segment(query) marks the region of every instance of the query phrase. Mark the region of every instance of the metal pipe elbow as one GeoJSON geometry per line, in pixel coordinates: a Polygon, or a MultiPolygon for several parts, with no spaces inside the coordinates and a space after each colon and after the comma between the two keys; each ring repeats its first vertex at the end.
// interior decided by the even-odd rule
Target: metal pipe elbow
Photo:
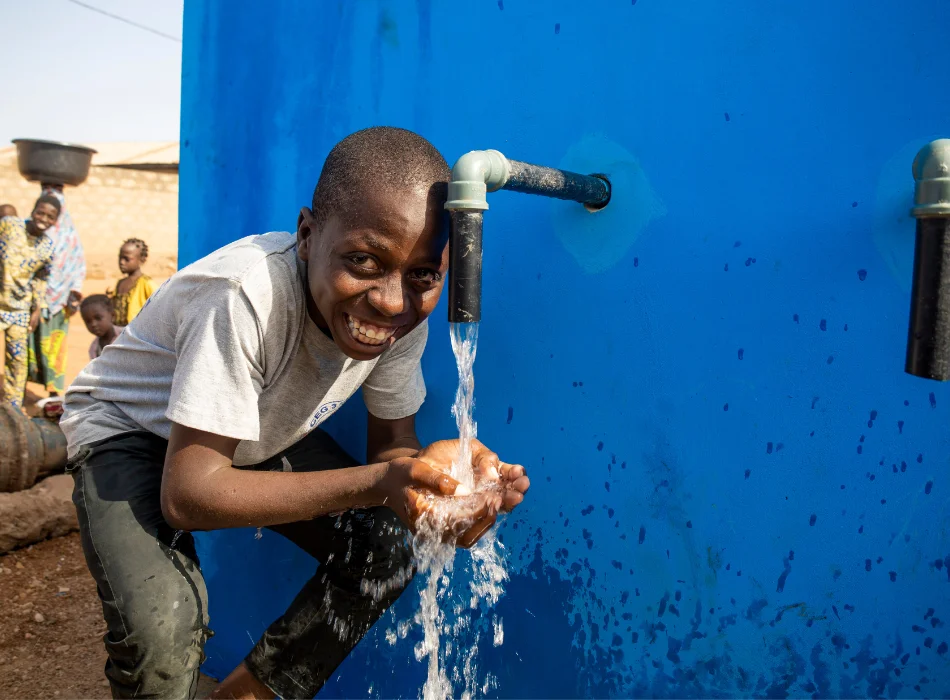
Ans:
{"type": "Polygon", "coordinates": [[[944,218],[950,217],[950,139],[938,139],[926,145],[920,150],[915,158],[912,168],[915,184],[914,206],[911,214],[917,218],[939,217],[944,218]]]}
{"type": "Polygon", "coordinates": [[[469,151],[459,158],[452,170],[452,179],[448,187],[448,195],[445,210],[488,210],[487,192],[498,190],[504,186],[510,177],[510,168],[506,157],[496,150],[469,151]]]}

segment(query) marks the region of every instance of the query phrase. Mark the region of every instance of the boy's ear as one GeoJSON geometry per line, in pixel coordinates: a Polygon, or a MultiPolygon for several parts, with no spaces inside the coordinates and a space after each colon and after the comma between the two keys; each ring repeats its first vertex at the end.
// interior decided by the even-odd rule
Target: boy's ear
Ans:
{"type": "Polygon", "coordinates": [[[298,255],[303,260],[308,260],[310,244],[311,244],[314,224],[313,215],[310,209],[306,207],[302,207],[298,216],[297,235],[298,255]]]}

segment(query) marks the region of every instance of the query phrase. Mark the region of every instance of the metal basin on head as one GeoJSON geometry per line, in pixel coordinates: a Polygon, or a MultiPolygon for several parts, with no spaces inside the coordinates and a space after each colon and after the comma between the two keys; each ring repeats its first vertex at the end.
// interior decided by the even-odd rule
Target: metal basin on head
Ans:
{"type": "Polygon", "coordinates": [[[28,180],[43,183],[77,186],[83,183],[88,177],[93,155],[98,151],[80,145],[33,139],[14,139],[17,149],[18,168],[21,175],[28,180]]]}

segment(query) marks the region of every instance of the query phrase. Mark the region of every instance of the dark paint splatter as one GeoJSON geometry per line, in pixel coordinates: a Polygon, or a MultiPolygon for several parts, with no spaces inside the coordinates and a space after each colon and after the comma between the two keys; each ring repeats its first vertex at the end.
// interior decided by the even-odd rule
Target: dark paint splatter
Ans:
{"type": "Polygon", "coordinates": [[[936,408],[936,398],[934,393],[930,391],[929,395],[929,399],[931,408],[934,409],[936,408]]]}
{"type": "Polygon", "coordinates": [[[686,523],[686,527],[690,529],[692,528],[692,523],[691,521],[687,521],[686,523]]]}
{"type": "Polygon", "coordinates": [[[728,263],[725,263],[724,266],[724,272],[728,272],[729,268],[729,267],[728,263]]]}
{"type": "Polygon", "coordinates": [[[816,396],[812,398],[811,405],[811,409],[814,409],[816,405],[820,398],[816,396]]]}
{"type": "Polygon", "coordinates": [[[916,460],[918,463],[922,463],[923,461],[923,457],[922,453],[919,453],[916,459],[916,460]]]}
{"type": "Polygon", "coordinates": [[[906,472],[907,469],[907,465],[905,461],[902,461],[901,464],[900,470],[902,473],[906,472]]]}
{"type": "Polygon", "coordinates": [[[834,356],[832,355],[827,358],[826,363],[829,365],[833,363],[834,361],[834,356]]]}
{"type": "Polygon", "coordinates": [[[793,314],[793,322],[797,323],[795,324],[799,323],[799,316],[796,312],[796,314],[793,314]]]}
{"type": "Polygon", "coordinates": [[[639,530],[638,541],[638,543],[642,545],[645,540],[645,537],[646,531],[644,526],[641,526],[639,530]]]}
{"type": "Polygon", "coordinates": [[[741,360],[743,359],[744,353],[744,349],[740,348],[738,350],[738,359],[741,360]]]}
{"type": "Polygon", "coordinates": [[[507,424],[511,424],[513,417],[513,407],[509,406],[508,408],[507,417],[507,424]]]}
{"type": "MultiPolygon", "coordinates": [[[[867,275],[867,271],[864,269],[858,269],[857,273],[859,280],[863,282],[866,279],[867,275]]],[[[852,206],[856,206],[856,202],[855,204],[854,202],[852,206]]]]}
{"type": "Polygon", "coordinates": [[[639,261],[638,262],[638,257],[634,257],[634,267],[638,267],[639,261]]]}
{"type": "Polygon", "coordinates": [[[735,241],[734,246],[734,248],[737,248],[741,246],[741,241],[735,241]]]}
{"type": "Polygon", "coordinates": [[[583,516],[587,516],[591,514],[594,510],[594,506],[591,504],[585,508],[581,511],[581,515],[583,516]]]}
{"type": "Polygon", "coordinates": [[[816,514],[812,514],[809,519],[809,523],[810,527],[815,525],[817,520],[817,516],[816,514]]]}
{"type": "Polygon", "coordinates": [[[773,443],[768,441],[766,449],[767,454],[772,454],[773,450],[773,443]]]}
{"type": "Polygon", "coordinates": [[[729,122],[731,118],[728,112],[724,112],[724,118],[726,122],[729,122]]]}
{"type": "Polygon", "coordinates": [[[869,573],[872,569],[872,560],[870,559],[866,559],[865,562],[865,570],[869,573]]]}
{"type": "Polygon", "coordinates": [[[756,259],[751,257],[747,258],[745,262],[745,266],[748,267],[752,264],[756,263],[756,259]]]}
{"type": "Polygon", "coordinates": [[[504,9],[504,4],[503,0],[498,0],[497,4],[499,9],[499,10],[503,11],[504,9]]]}
{"type": "Polygon", "coordinates": [[[860,525],[858,530],[858,534],[863,534],[864,530],[864,526],[862,525],[860,525]]]}
{"type": "Polygon", "coordinates": [[[902,434],[902,430],[904,425],[904,421],[900,420],[897,423],[899,434],[902,434]]]}
{"type": "Polygon", "coordinates": [[[889,571],[889,577],[891,581],[892,582],[896,582],[897,576],[897,575],[896,571],[889,571]]]}
{"type": "Polygon", "coordinates": [[[819,324],[819,328],[822,332],[827,330],[827,323],[825,319],[821,319],[819,324]]]}
{"type": "Polygon", "coordinates": [[[927,496],[931,493],[933,485],[933,481],[927,481],[925,485],[924,492],[927,496]]]}
{"type": "Polygon", "coordinates": [[[787,579],[792,570],[789,557],[783,557],[783,570],[778,579],[776,592],[781,593],[785,590],[784,589],[787,579]]]}
{"type": "Polygon", "coordinates": [[[604,447],[604,443],[602,441],[598,443],[597,448],[598,451],[602,451],[604,447]]]}
{"type": "Polygon", "coordinates": [[[744,477],[747,481],[748,480],[751,474],[751,470],[750,469],[746,469],[744,473],[744,477]]]}
{"type": "Polygon", "coordinates": [[[554,32],[557,36],[560,32],[560,30],[561,26],[560,23],[556,23],[554,26],[554,32]]]}
{"type": "Polygon", "coordinates": [[[729,410],[729,404],[727,403],[725,403],[723,407],[723,411],[726,412],[729,410]]]}

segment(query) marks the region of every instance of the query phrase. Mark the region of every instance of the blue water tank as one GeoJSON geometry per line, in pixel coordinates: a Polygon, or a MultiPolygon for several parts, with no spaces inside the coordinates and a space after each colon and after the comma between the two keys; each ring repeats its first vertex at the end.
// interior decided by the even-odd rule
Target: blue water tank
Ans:
{"type": "MultiPolygon", "coordinates": [[[[451,162],[468,150],[494,147],[514,159],[610,176],[614,201],[595,215],[574,204],[505,192],[492,194],[485,221],[483,318],[476,373],[478,435],[507,460],[528,465],[534,485],[522,508],[499,525],[512,576],[494,612],[504,621],[505,643],[479,649],[480,671],[496,680],[483,694],[505,697],[947,696],[950,692],[950,479],[950,396],[944,386],[903,374],[913,247],[911,162],[924,142],[950,134],[950,93],[945,89],[950,4],[936,0],[802,3],[525,0],[408,0],[221,2],[196,0],[185,7],[180,213],[182,266],[236,238],[270,230],[294,230],[298,208],[308,204],[325,155],[341,137],[372,124],[411,128],[432,141],[451,162]]],[[[208,643],[207,672],[227,674],[312,573],[314,561],[278,536],[240,530],[207,534],[199,542],[216,636],[208,643]]],[[[416,612],[419,591],[412,587],[341,667],[320,696],[417,696],[426,674],[408,639],[390,646],[384,633],[416,612]]],[[[434,315],[424,365],[430,395],[418,419],[423,441],[455,434],[449,409],[457,383],[442,302],[434,315]]],[[[363,454],[363,404],[355,399],[327,426],[354,454],[363,454]]]]}

